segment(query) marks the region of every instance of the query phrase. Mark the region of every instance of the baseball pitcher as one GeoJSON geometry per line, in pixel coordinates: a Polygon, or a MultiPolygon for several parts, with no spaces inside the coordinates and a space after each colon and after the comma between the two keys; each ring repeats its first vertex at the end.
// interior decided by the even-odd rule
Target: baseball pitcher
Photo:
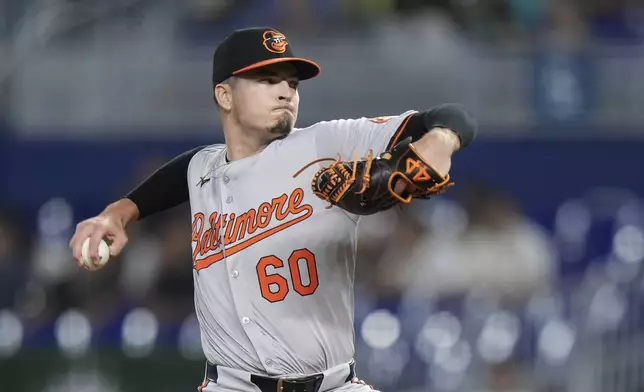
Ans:
{"type": "Polygon", "coordinates": [[[458,105],[442,105],[426,111],[410,111],[391,117],[350,119],[321,122],[304,129],[294,128],[299,108],[298,83],[317,76],[321,69],[315,62],[295,56],[285,35],[269,27],[238,30],[229,35],[215,50],[212,76],[213,98],[221,119],[226,143],[198,147],[168,162],[122,199],[110,204],[102,213],[79,224],[70,245],[80,266],[82,242],[89,237],[91,259],[98,259],[97,248],[101,238],[110,242],[110,254],[118,255],[127,242],[126,226],[131,222],[189,201],[192,214],[192,252],[195,308],[200,325],[203,350],[207,359],[204,380],[198,391],[276,392],[365,391],[372,388],[357,379],[354,363],[353,292],[357,226],[360,217],[445,191],[452,184],[449,175],[452,153],[472,143],[477,128],[471,117],[458,105]]]}

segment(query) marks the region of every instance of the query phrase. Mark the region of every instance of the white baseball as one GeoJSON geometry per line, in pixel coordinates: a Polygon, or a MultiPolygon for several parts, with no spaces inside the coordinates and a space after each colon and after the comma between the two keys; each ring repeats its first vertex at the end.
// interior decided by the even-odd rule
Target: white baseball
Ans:
{"type": "Polygon", "coordinates": [[[82,258],[84,265],[90,270],[95,270],[101,268],[106,264],[109,259],[110,255],[109,248],[107,244],[104,240],[101,240],[98,247],[98,253],[100,261],[94,263],[89,256],[89,248],[90,238],[87,238],[83,243],[81,253],[82,258]]]}

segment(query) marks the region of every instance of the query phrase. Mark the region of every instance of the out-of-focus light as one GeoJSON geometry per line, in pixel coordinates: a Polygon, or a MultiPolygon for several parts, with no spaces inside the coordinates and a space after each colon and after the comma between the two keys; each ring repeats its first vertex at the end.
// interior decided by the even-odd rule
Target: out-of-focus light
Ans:
{"type": "Polygon", "coordinates": [[[457,342],[461,334],[461,325],[459,321],[455,316],[448,312],[440,312],[429,317],[421,333],[423,334],[424,338],[430,342],[435,346],[441,348],[449,348],[457,342]]]}
{"type": "Polygon", "coordinates": [[[538,349],[545,362],[551,365],[558,365],[566,361],[570,354],[574,345],[576,333],[573,328],[563,321],[554,319],[548,322],[540,332],[538,339],[538,349]]]}
{"type": "Polygon", "coordinates": [[[410,291],[403,294],[396,312],[399,316],[401,323],[402,336],[408,336],[417,334],[423,326],[429,316],[434,313],[435,304],[435,300],[432,296],[424,295],[420,295],[409,290],[410,291]]]}
{"type": "Polygon", "coordinates": [[[369,381],[379,385],[393,385],[398,381],[409,361],[410,357],[410,346],[404,341],[401,340],[392,346],[385,349],[378,349],[372,350],[367,360],[367,364],[369,376],[369,381]]]}
{"type": "Polygon", "coordinates": [[[449,349],[459,340],[462,330],[460,322],[455,316],[448,312],[439,312],[429,317],[417,337],[415,344],[415,349],[419,356],[427,362],[432,362],[436,351],[440,349],[449,349]]]}
{"type": "Polygon", "coordinates": [[[434,359],[434,363],[444,370],[450,373],[462,373],[467,369],[471,362],[472,358],[472,354],[470,346],[466,341],[460,340],[449,348],[442,348],[436,351],[436,354],[434,359]]]}
{"type": "Polygon", "coordinates": [[[591,213],[586,203],[577,200],[573,200],[565,203],[560,206],[556,214],[554,232],[554,240],[558,247],[558,252],[562,261],[572,263],[582,261],[587,251],[587,235],[591,225],[592,219],[591,213]]]}
{"type": "Polygon", "coordinates": [[[464,302],[465,316],[468,320],[472,320],[478,322],[483,322],[489,315],[498,311],[500,306],[498,296],[496,293],[482,289],[474,289],[469,292],[465,298],[464,302]]]}
{"type": "Polygon", "coordinates": [[[469,223],[469,218],[467,213],[461,205],[453,201],[445,200],[436,200],[436,203],[433,203],[429,211],[428,225],[437,236],[454,236],[464,232],[469,223]]]}
{"type": "Polygon", "coordinates": [[[617,327],[625,315],[626,309],[626,303],[623,297],[613,285],[606,284],[598,289],[593,296],[590,304],[588,318],[588,325],[590,329],[595,331],[600,332],[617,327]]]}
{"type": "Polygon", "coordinates": [[[464,373],[454,373],[445,371],[439,367],[435,367],[430,370],[427,375],[428,379],[427,385],[429,390],[443,392],[460,391],[464,380],[464,373]]]}
{"type": "Polygon", "coordinates": [[[639,276],[640,266],[638,263],[626,263],[616,257],[611,257],[603,262],[605,275],[611,282],[619,284],[631,282],[639,276]]]}
{"type": "Polygon", "coordinates": [[[155,316],[150,310],[143,308],[131,310],[124,319],[122,326],[122,347],[127,356],[134,357],[143,357],[148,355],[153,351],[158,334],[159,329],[159,325],[155,316]]]}
{"type": "Polygon", "coordinates": [[[644,234],[641,228],[633,225],[625,225],[616,232],[613,238],[613,252],[619,259],[627,263],[640,263],[644,257],[644,234]]]}
{"type": "Polygon", "coordinates": [[[484,325],[477,341],[477,347],[480,354],[483,359],[491,363],[501,363],[510,357],[518,340],[520,327],[518,318],[512,314],[507,312],[500,312],[489,317],[486,321],[484,325]]]}
{"type": "Polygon", "coordinates": [[[397,317],[387,310],[377,310],[368,315],[363,322],[361,328],[362,339],[371,347],[381,349],[389,347],[395,343],[399,339],[401,330],[400,322],[397,317]]]}
{"type": "Polygon", "coordinates": [[[55,336],[59,347],[64,355],[71,358],[76,358],[84,355],[87,351],[91,342],[92,330],[91,325],[87,317],[77,310],[71,309],[60,315],[55,324],[55,336]]]}
{"type": "Polygon", "coordinates": [[[355,313],[355,319],[357,324],[361,324],[364,320],[373,310],[377,308],[377,300],[376,296],[374,292],[371,288],[364,284],[356,284],[354,292],[355,292],[354,298],[355,308],[354,315],[355,313]]]}
{"type": "Polygon", "coordinates": [[[465,374],[472,360],[472,353],[469,345],[465,340],[460,340],[448,348],[441,348],[436,351],[435,359],[430,366],[428,374],[429,380],[428,384],[431,390],[438,391],[458,391],[462,390],[462,384],[465,378],[465,374]]]}
{"type": "Polygon", "coordinates": [[[44,289],[41,285],[37,284],[32,281],[27,283],[24,293],[20,296],[19,302],[26,319],[38,317],[46,308],[47,304],[47,297],[44,289]]]}
{"type": "Polygon", "coordinates": [[[204,356],[201,344],[201,333],[196,315],[192,314],[183,322],[179,332],[178,342],[179,350],[186,359],[195,360],[200,360],[204,358],[204,356]]]}
{"type": "Polygon", "coordinates": [[[113,379],[106,374],[102,373],[97,369],[88,368],[79,366],[80,367],[70,369],[70,371],[58,373],[47,379],[46,386],[39,392],[118,392],[122,391],[118,384],[118,380],[113,379]]]}
{"type": "Polygon", "coordinates": [[[9,357],[15,354],[21,348],[24,333],[23,326],[20,320],[9,310],[2,310],[0,313],[0,357],[9,357]]]}
{"type": "Polygon", "coordinates": [[[630,200],[626,202],[621,206],[620,206],[615,214],[615,220],[616,224],[620,226],[631,225],[640,225],[644,220],[644,203],[635,197],[630,200]]]}
{"type": "Polygon", "coordinates": [[[526,307],[526,316],[535,322],[543,324],[552,318],[560,315],[563,311],[563,304],[560,297],[547,293],[536,293],[530,298],[526,307]]]}
{"type": "Polygon", "coordinates": [[[555,231],[558,236],[565,240],[572,241],[577,241],[584,237],[590,228],[591,220],[591,214],[587,207],[580,201],[570,201],[561,205],[556,213],[555,224],[555,231]]]}
{"type": "Polygon", "coordinates": [[[71,205],[64,198],[52,198],[41,206],[38,213],[38,224],[39,230],[44,236],[51,237],[59,236],[63,234],[71,228],[73,220],[73,214],[71,205]]]}

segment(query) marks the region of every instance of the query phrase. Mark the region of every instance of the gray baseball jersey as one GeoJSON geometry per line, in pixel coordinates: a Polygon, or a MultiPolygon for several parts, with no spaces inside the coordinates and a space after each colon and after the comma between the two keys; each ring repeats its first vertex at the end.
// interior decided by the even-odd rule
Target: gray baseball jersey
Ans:
{"type": "Polygon", "coordinates": [[[209,146],[196,154],[189,163],[188,176],[192,217],[192,247],[196,312],[200,324],[202,344],[206,358],[212,363],[253,373],[272,375],[284,375],[317,373],[351,360],[354,355],[354,309],[353,294],[357,223],[359,218],[336,207],[327,209],[328,204],[311,192],[311,177],[324,163],[313,166],[297,177],[292,176],[309,162],[322,157],[336,158],[340,153],[343,160],[365,157],[371,148],[375,155],[383,151],[396,132],[414,112],[410,111],[397,116],[384,118],[337,120],[317,123],[307,128],[296,129],[286,138],[275,141],[253,156],[227,163],[225,145],[209,146]]]}

